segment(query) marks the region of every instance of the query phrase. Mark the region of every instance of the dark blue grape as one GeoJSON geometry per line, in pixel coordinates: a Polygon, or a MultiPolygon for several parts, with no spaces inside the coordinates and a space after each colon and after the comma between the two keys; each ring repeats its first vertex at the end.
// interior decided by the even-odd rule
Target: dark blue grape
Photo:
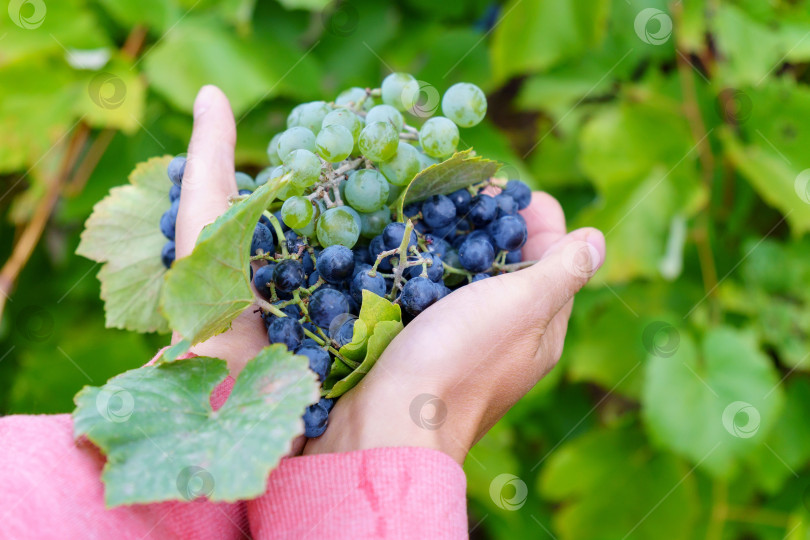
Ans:
{"type": "Polygon", "coordinates": [[[172,202],[170,208],[161,216],[160,223],[160,228],[163,235],[170,240],[175,240],[175,228],[179,206],[179,200],[172,202]]]}
{"type": "Polygon", "coordinates": [[[475,282],[480,281],[487,278],[492,277],[490,274],[484,273],[478,273],[474,275],[473,276],[471,282],[475,282]]]}
{"type": "Polygon", "coordinates": [[[407,218],[414,219],[418,215],[421,210],[419,204],[415,203],[410,203],[403,208],[403,213],[407,218]]]}
{"type": "Polygon", "coordinates": [[[478,238],[469,239],[462,244],[459,250],[459,259],[462,267],[471,272],[483,272],[489,269],[494,262],[495,252],[491,243],[485,239],[480,237],[478,238]]]}
{"type": "Polygon", "coordinates": [[[280,343],[285,345],[291,351],[299,347],[304,336],[303,329],[300,323],[296,320],[290,317],[277,317],[272,322],[268,328],[267,332],[270,343],[280,343]]]}
{"type": "Polygon", "coordinates": [[[334,339],[337,343],[339,348],[351,342],[353,338],[353,330],[355,323],[357,319],[353,318],[349,318],[342,324],[335,334],[334,339]]]}
{"type": "Polygon", "coordinates": [[[315,343],[314,340],[305,340],[295,352],[308,358],[310,369],[317,374],[319,380],[323,382],[328,375],[330,370],[332,361],[328,352],[316,344],[313,345],[309,342],[315,343]]]}
{"type": "Polygon", "coordinates": [[[443,282],[435,282],[434,285],[437,291],[437,301],[440,300],[452,292],[443,282]]]}
{"type": "Polygon", "coordinates": [[[423,235],[427,234],[433,230],[422,221],[418,221],[413,224],[413,228],[415,232],[423,235]]]}
{"type": "MultiPolygon", "coordinates": [[[[391,250],[399,247],[403,239],[406,226],[404,223],[398,222],[392,222],[385,227],[382,234],[383,244],[385,246],[385,250],[391,250]]],[[[408,246],[408,247],[417,245],[417,237],[416,233],[412,231],[408,246]]]]}
{"type": "Polygon", "coordinates": [[[327,412],[331,412],[332,409],[334,405],[337,400],[337,398],[330,398],[322,397],[319,402],[319,404],[323,406],[327,411],[327,412]]]}
{"type": "MultiPolygon", "coordinates": [[[[386,251],[382,235],[379,235],[373,239],[369,246],[369,253],[373,261],[372,264],[377,260],[378,255],[385,251],[386,251]]],[[[382,259],[378,267],[379,270],[385,273],[390,273],[393,269],[393,268],[390,262],[390,257],[382,259]]]]}
{"type": "Polygon", "coordinates": [[[169,194],[169,195],[170,202],[173,202],[179,199],[181,194],[181,188],[179,185],[173,184],[170,189],[169,194]]]}
{"type": "Polygon", "coordinates": [[[253,281],[255,288],[263,298],[270,299],[272,295],[269,284],[273,282],[273,275],[275,263],[271,262],[270,263],[257,269],[254,274],[253,281]]]}
{"type": "Polygon", "coordinates": [[[519,209],[516,201],[509,195],[505,193],[501,193],[495,196],[495,200],[498,207],[497,212],[497,217],[501,217],[505,215],[516,215],[519,209]]]}
{"type": "Polygon", "coordinates": [[[451,201],[457,209],[457,215],[465,215],[469,210],[472,197],[466,188],[462,188],[452,193],[448,196],[451,201]]]}
{"type": "Polygon", "coordinates": [[[275,231],[273,226],[272,223],[268,217],[263,214],[260,217],[258,222],[263,224],[267,227],[273,232],[275,238],[275,231]]]}
{"type": "Polygon", "coordinates": [[[241,189],[239,190],[238,191],[238,195],[242,196],[245,195],[250,195],[254,192],[252,190],[246,189],[241,189]]]}
{"type": "Polygon", "coordinates": [[[169,163],[167,171],[169,179],[176,185],[180,186],[181,185],[186,165],[186,158],[182,156],[177,156],[169,163]]]}
{"type": "Polygon", "coordinates": [[[525,243],[528,236],[526,225],[516,217],[507,215],[499,218],[488,226],[487,230],[492,240],[492,242],[497,250],[514,251],[521,248],[525,243]]]}
{"type": "Polygon", "coordinates": [[[497,204],[494,198],[486,194],[480,194],[472,199],[468,217],[476,227],[483,227],[487,225],[496,218],[497,210],[497,204]]]}
{"type": "MultiPolygon", "coordinates": [[[[299,348],[310,347],[318,348],[319,344],[315,340],[311,338],[305,338],[302,342],[299,348]]],[[[306,325],[312,323],[303,323],[302,326],[307,330],[306,325]]],[[[309,330],[314,332],[315,331],[313,326],[313,330],[309,330]]]]}
{"type": "Polygon", "coordinates": [[[161,259],[163,263],[166,268],[170,268],[175,259],[175,242],[172,240],[168,240],[164,245],[162,249],[161,255],[161,259]]]}
{"type": "Polygon", "coordinates": [[[449,197],[442,195],[434,195],[423,202],[421,208],[423,220],[430,228],[440,228],[445,227],[453,223],[456,217],[456,207],[449,197]]]}
{"type": "Polygon", "coordinates": [[[286,233],[287,231],[291,230],[290,227],[285,224],[282,218],[281,214],[281,210],[280,209],[275,212],[272,213],[280,225],[282,230],[282,232],[286,233]]]}
{"type": "Polygon", "coordinates": [[[303,314],[300,308],[297,304],[290,304],[284,307],[280,307],[281,302],[273,304],[289,317],[297,320],[301,318],[303,314]]]}
{"type": "Polygon", "coordinates": [[[308,407],[305,412],[303,418],[305,425],[305,431],[304,435],[308,438],[314,438],[323,434],[326,430],[328,419],[328,411],[319,402],[308,407]]]}
{"type": "Polygon", "coordinates": [[[521,250],[516,250],[508,253],[505,260],[506,264],[512,264],[522,262],[522,254],[521,250]]]}
{"type": "Polygon", "coordinates": [[[286,241],[286,245],[287,249],[290,254],[298,254],[302,249],[306,247],[303,237],[299,236],[295,231],[291,230],[287,230],[284,234],[286,241]]]}
{"type": "MultiPolygon", "coordinates": [[[[423,258],[431,261],[431,264],[427,266],[427,276],[432,282],[441,282],[444,271],[441,258],[437,254],[428,252],[421,254],[423,258]]],[[[422,274],[422,265],[417,265],[406,268],[404,275],[407,279],[412,279],[422,274]]]]}
{"type": "Polygon", "coordinates": [[[327,282],[335,284],[343,281],[351,276],[355,263],[354,256],[351,249],[341,245],[333,245],[324,249],[320,254],[316,263],[316,268],[319,273],[327,282]]]}
{"type": "Polygon", "coordinates": [[[315,258],[307,251],[304,252],[301,257],[302,266],[307,277],[315,270],[315,260],[317,257],[318,250],[314,250],[315,252],[315,258]]]}
{"type": "Polygon", "coordinates": [[[285,292],[290,292],[300,287],[304,282],[304,274],[302,265],[300,261],[288,259],[280,262],[274,268],[273,279],[277,290],[285,292]]]}
{"type": "Polygon", "coordinates": [[[526,184],[519,180],[509,180],[503,192],[511,196],[518,205],[518,209],[522,210],[530,205],[532,196],[531,189],[526,184]]]}
{"type": "Polygon", "coordinates": [[[309,305],[309,313],[313,323],[322,328],[328,329],[333,319],[339,315],[349,312],[349,301],[347,296],[343,293],[335,289],[321,287],[312,295],[309,305]]]}
{"type": "Polygon", "coordinates": [[[373,276],[369,275],[369,269],[356,273],[351,282],[350,293],[353,299],[358,303],[362,303],[362,291],[367,290],[379,296],[384,297],[387,290],[385,279],[378,273],[373,276]]]}
{"type": "Polygon", "coordinates": [[[274,235],[268,227],[261,223],[258,223],[255,227],[251,245],[251,255],[258,255],[260,250],[266,254],[271,254],[275,253],[275,239],[274,235]]]}
{"type": "Polygon", "coordinates": [[[307,279],[307,283],[308,287],[312,287],[317,282],[320,277],[320,274],[316,271],[318,270],[313,270],[309,275],[307,279]]]}
{"type": "Polygon", "coordinates": [[[414,316],[418,315],[438,300],[438,292],[433,282],[426,278],[420,277],[415,277],[404,284],[400,298],[400,302],[404,309],[414,316]]]}
{"type": "Polygon", "coordinates": [[[450,247],[449,242],[442,237],[438,237],[431,234],[425,235],[425,241],[428,250],[442,257],[450,247]]]}
{"type": "Polygon", "coordinates": [[[353,251],[353,255],[355,262],[355,267],[361,264],[373,265],[374,261],[371,257],[369,250],[369,246],[355,246],[355,248],[353,251]]]}

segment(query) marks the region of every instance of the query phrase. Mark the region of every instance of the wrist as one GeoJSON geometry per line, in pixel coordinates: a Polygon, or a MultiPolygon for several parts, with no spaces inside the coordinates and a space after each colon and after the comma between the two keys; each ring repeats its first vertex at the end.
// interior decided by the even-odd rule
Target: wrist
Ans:
{"type": "Polygon", "coordinates": [[[458,412],[449,410],[439,391],[426,391],[423,382],[419,391],[409,390],[406,385],[390,388],[365,382],[339,399],[329,416],[329,426],[321,438],[309,439],[304,449],[304,454],[339,453],[383,447],[423,447],[442,451],[461,465],[476,436],[471,429],[458,429],[465,423],[458,412]]]}

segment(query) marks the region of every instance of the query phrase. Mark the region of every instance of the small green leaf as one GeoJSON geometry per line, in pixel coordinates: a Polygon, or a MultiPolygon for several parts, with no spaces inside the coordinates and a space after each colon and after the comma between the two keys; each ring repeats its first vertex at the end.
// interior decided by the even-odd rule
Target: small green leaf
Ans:
{"type": "Polygon", "coordinates": [[[141,332],[165,332],[169,330],[167,322],[157,309],[165,270],[160,257],[162,247],[166,241],[159,229],[160,216],[170,207],[168,192],[171,186],[165,170],[171,157],[165,156],[138,164],[129,177],[129,185],[113,188],[108,196],[95,205],[92,215],[87,221],[76,253],[103,264],[98,276],[101,284],[101,297],[105,303],[106,326],[141,332]]]}
{"type": "Polygon", "coordinates": [[[233,205],[213,223],[205,227],[201,233],[191,255],[177,260],[167,274],[160,305],[172,328],[193,343],[198,343],[228,329],[232,320],[253,303],[253,295],[249,282],[249,272],[250,246],[255,225],[264,210],[268,207],[287,180],[286,175],[263,185],[247,199],[233,205]]]}
{"type": "Polygon", "coordinates": [[[452,157],[442,162],[428,167],[416,175],[404,190],[397,203],[397,209],[400,214],[404,206],[409,203],[427,198],[433,195],[450,193],[457,190],[486,180],[495,174],[500,166],[498,162],[480,157],[472,154],[472,150],[467,150],[455,153],[452,157]]]}
{"type": "Polygon", "coordinates": [[[332,398],[342,395],[355,386],[371,369],[382,354],[388,345],[398,334],[404,327],[400,321],[382,321],[376,325],[374,331],[368,339],[366,356],[362,363],[353,371],[349,375],[335,383],[326,396],[332,398]]]}
{"type": "Polygon", "coordinates": [[[201,357],[143,367],[117,376],[101,387],[85,387],[75,398],[77,407],[73,414],[75,437],[86,436],[108,456],[102,475],[105,486],[105,501],[108,506],[176,500],[188,500],[203,496],[213,501],[236,501],[264,494],[268,474],[289,450],[291,441],[303,432],[302,416],[307,406],[318,399],[317,384],[305,358],[288,352],[283,346],[275,345],[265,348],[247,364],[239,376],[227,401],[218,411],[213,411],[209,401],[211,392],[228,374],[224,360],[201,357]]]}
{"type": "Polygon", "coordinates": [[[341,395],[356,385],[371,368],[390,342],[403,328],[400,306],[393,303],[386,299],[364,289],[359,317],[355,325],[352,342],[342,347],[339,352],[348,358],[361,363],[354,371],[339,359],[334,361],[328,377],[324,384],[328,397],[335,397],[341,395]]]}

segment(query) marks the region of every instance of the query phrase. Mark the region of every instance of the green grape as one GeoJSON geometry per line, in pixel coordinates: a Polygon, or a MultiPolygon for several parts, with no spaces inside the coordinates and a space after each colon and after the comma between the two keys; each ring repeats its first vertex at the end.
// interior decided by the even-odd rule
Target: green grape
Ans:
{"type": "Polygon", "coordinates": [[[344,209],[352,216],[359,229],[362,225],[362,220],[360,214],[354,209],[348,206],[343,206],[344,209]]]}
{"type": "Polygon", "coordinates": [[[316,138],[317,153],[325,160],[331,163],[336,163],[344,160],[350,155],[354,146],[354,139],[351,132],[342,125],[328,125],[319,132],[316,138]]]}
{"type": "Polygon", "coordinates": [[[325,101],[314,101],[312,102],[304,103],[297,106],[293,109],[287,119],[287,124],[288,128],[299,126],[309,129],[313,134],[317,134],[321,128],[323,119],[332,109],[325,101]]]}
{"type": "Polygon", "coordinates": [[[247,190],[254,191],[257,187],[255,182],[251,176],[245,173],[241,172],[236,172],[235,175],[237,190],[241,190],[245,189],[247,190]]]}
{"type": "Polygon", "coordinates": [[[270,178],[268,179],[275,179],[280,177],[286,173],[285,169],[283,165],[280,165],[274,168],[273,168],[270,174],[270,178]]]}
{"type": "Polygon", "coordinates": [[[420,142],[424,152],[431,157],[440,158],[448,156],[454,152],[457,146],[459,139],[459,134],[457,126],[450,120],[444,117],[435,117],[426,121],[419,131],[420,142]]]}
{"type": "Polygon", "coordinates": [[[367,110],[373,106],[372,98],[368,97],[365,89],[358,87],[353,87],[341,92],[335,100],[335,105],[343,107],[349,107],[357,109],[357,104],[362,102],[362,109],[367,110]]]}
{"type": "Polygon", "coordinates": [[[406,142],[400,141],[395,154],[390,159],[379,164],[379,169],[391,184],[402,186],[408,184],[421,169],[419,158],[419,151],[414,147],[406,142]]]}
{"type": "Polygon", "coordinates": [[[350,110],[345,108],[339,108],[329,113],[324,119],[322,124],[322,128],[325,128],[330,125],[341,125],[349,130],[352,135],[354,141],[356,141],[364,124],[363,120],[356,114],[350,110]]]}
{"type": "Polygon", "coordinates": [[[378,105],[369,110],[366,116],[366,123],[369,124],[380,121],[392,123],[397,133],[402,132],[404,121],[402,114],[395,108],[389,105],[378,105]]]}
{"type": "Polygon", "coordinates": [[[327,247],[339,244],[351,248],[356,244],[360,234],[360,228],[359,221],[351,211],[347,207],[339,206],[326,210],[318,219],[316,225],[316,232],[318,241],[322,247],[327,247]]]}
{"type": "Polygon", "coordinates": [[[385,226],[391,222],[391,211],[387,208],[383,208],[375,212],[360,214],[361,222],[361,235],[365,238],[370,239],[382,233],[385,226]]]}
{"type": "Polygon", "coordinates": [[[445,116],[454,122],[459,126],[467,128],[472,127],[481,122],[485,116],[487,109],[487,102],[486,97],[482,90],[474,84],[468,83],[457,83],[449,88],[445,93],[442,100],[442,110],[445,116]]]}
{"type": "Polygon", "coordinates": [[[388,197],[389,189],[389,184],[379,172],[373,169],[361,169],[350,174],[345,186],[345,202],[359,212],[373,212],[378,210],[385,205],[388,197]]]}
{"type": "Polygon", "coordinates": [[[401,194],[405,187],[406,186],[401,186],[390,184],[389,187],[389,194],[387,199],[386,204],[389,205],[393,204],[401,194]]]}
{"type": "Polygon", "coordinates": [[[309,187],[318,181],[321,171],[321,161],[317,156],[308,150],[302,149],[298,149],[288,154],[284,164],[286,168],[291,174],[291,180],[294,185],[303,188],[309,187]]]}
{"type": "Polygon", "coordinates": [[[287,199],[283,204],[281,208],[281,213],[282,221],[289,227],[293,229],[298,229],[303,228],[310,224],[313,220],[314,210],[312,203],[306,197],[300,196],[294,196],[287,199]]]}
{"type": "Polygon", "coordinates": [[[420,170],[423,170],[428,167],[438,163],[440,161],[427,155],[423,151],[418,151],[418,157],[420,165],[420,170]]]}
{"type": "Polygon", "coordinates": [[[358,141],[358,146],[362,154],[373,161],[384,161],[390,158],[396,152],[399,139],[398,134],[390,123],[386,122],[375,122],[366,125],[361,132],[358,141]]]}
{"type": "Polygon", "coordinates": [[[383,80],[381,87],[382,99],[385,104],[390,105],[401,111],[410,110],[414,104],[413,100],[418,98],[420,89],[418,81],[412,75],[405,73],[392,73],[383,80]]]}
{"type": "Polygon", "coordinates": [[[291,151],[299,149],[305,149],[315,153],[316,147],[315,136],[312,131],[304,127],[296,126],[284,131],[280,136],[278,140],[278,147],[277,152],[283,163],[286,162],[286,158],[291,151]]]}
{"type": "Polygon", "coordinates": [[[277,166],[281,164],[283,160],[279,157],[278,150],[278,141],[281,136],[281,133],[278,133],[273,136],[268,145],[267,149],[267,153],[269,161],[272,166],[277,166]]]}
{"type": "Polygon", "coordinates": [[[256,177],[255,182],[257,187],[263,185],[273,177],[273,171],[278,167],[272,167],[272,166],[261,170],[256,177]]]}
{"type": "Polygon", "coordinates": [[[299,236],[306,237],[313,237],[315,233],[316,222],[313,218],[306,226],[302,228],[297,229],[293,229],[299,236]]]}

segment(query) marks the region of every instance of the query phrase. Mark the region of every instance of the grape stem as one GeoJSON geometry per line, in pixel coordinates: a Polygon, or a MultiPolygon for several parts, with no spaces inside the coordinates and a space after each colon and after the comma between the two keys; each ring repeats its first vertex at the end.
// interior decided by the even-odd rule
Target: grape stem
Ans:
{"type": "Polygon", "coordinates": [[[266,210],[262,213],[271,223],[276,233],[278,245],[281,251],[284,258],[290,257],[286,245],[286,238],[280,225],[277,219],[273,214],[266,210]]]}
{"type": "Polygon", "coordinates": [[[527,268],[537,263],[539,261],[521,261],[521,262],[509,264],[493,264],[492,269],[503,272],[511,272],[527,268]]]}
{"type": "Polygon", "coordinates": [[[413,224],[409,218],[405,224],[405,228],[400,246],[397,248],[400,255],[397,266],[394,270],[394,283],[389,298],[390,300],[394,300],[397,290],[402,288],[403,273],[407,265],[407,258],[408,246],[413,228],[413,224]]]}
{"type": "Polygon", "coordinates": [[[399,134],[399,138],[403,140],[412,140],[416,141],[420,140],[418,134],[408,133],[403,132],[399,134]]]}

